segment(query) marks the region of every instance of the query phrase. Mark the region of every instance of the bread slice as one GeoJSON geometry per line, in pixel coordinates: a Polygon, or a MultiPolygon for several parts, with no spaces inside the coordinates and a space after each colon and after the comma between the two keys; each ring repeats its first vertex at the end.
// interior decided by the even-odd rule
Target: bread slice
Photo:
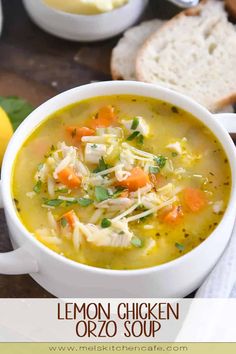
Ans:
{"type": "Polygon", "coordinates": [[[120,40],[112,52],[111,64],[111,68],[112,78],[116,80],[118,79],[129,80],[135,80],[135,66],[136,56],[140,48],[144,43],[147,38],[156,30],[160,28],[164,23],[164,21],[156,19],[158,20],[153,20],[144,22],[139,25],[129,29],[125,32],[123,37],[120,40]]]}
{"type": "Polygon", "coordinates": [[[226,7],[230,14],[235,20],[236,18],[236,1],[234,0],[225,0],[226,7]]]}
{"type": "Polygon", "coordinates": [[[230,104],[236,102],[236,31],[234,26],[228,21],[223,2],[216,0],[207,0],[202,2],[199,6],[182,12],[164,25],[161,29],[157,31],[148,39],[139,52],[136,61],[136,75],[138,80],[158,84],[178,91],[190,96],[213,112],[217,111],[230,104]]]}

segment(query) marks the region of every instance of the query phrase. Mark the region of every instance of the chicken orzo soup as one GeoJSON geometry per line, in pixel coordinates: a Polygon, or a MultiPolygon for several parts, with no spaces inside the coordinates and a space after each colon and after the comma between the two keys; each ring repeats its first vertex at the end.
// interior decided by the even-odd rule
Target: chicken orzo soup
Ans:
{"type": "Polygon", "coordinates": [[[154,266],[170,261],[188,252],[203,242],[216,227],[221,220],[227,205],[231,188],[231,174],[229,164],[222,147],[210,130],[187,112],[164,102],[148,98],[136,96],[121,95],[117,96],[98,97],[79,102],[55,113],[42,123],[27,140],[19,151],[15,164],[12,181],[13,197],[19,217],[27,229],[42,243],[59,254],[78,262],[97,267],[112,269],[136,269],[154,266]]]}

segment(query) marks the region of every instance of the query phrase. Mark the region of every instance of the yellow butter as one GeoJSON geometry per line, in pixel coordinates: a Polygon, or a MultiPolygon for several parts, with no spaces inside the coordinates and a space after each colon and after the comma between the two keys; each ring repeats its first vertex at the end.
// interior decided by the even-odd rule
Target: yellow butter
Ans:
{"type": "Polygon", "coordinates": [[[65,0],[44,0],[44,4],[45,3],[49,6],[62,11],[75,14],[91,15],[106,12],[112,11],[114,9],[120,7],[128,2],[128,0],[65,0]]]}
{"type": "Polygon", "coordinates": [[[10,121],[7,115],[4,110],[0,107],[0,165],[1,165],[3,157],[4,154],[8,143],[13,133],[13,129],[10,121]]]}

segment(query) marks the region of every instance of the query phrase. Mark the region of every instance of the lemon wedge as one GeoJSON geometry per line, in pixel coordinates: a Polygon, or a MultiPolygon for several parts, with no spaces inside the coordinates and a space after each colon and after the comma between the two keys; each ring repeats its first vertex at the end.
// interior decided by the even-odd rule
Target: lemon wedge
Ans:
{"type": "Polygon", "coordinates": [[[13,134],[13,129],[10,121],[7,115],[4,110],[0,107],[0,165],[1,165],[3,157],[4,154],[8,143],[10,139],[13,134]]]}

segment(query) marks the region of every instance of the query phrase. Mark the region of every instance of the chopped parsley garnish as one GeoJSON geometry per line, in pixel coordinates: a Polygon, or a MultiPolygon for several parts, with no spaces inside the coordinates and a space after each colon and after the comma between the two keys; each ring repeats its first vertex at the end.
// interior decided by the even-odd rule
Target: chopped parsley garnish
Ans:
{"type": "Polygon", "coordinates": [[[64,194],[69,192],[68,188],[63,188],[55,190],[55,192],[64,194]]]}
{"type": "Polygon", "coordinates": [[[57,207],[63,204],[64,201],[59,199],[54,199],[48,200],[50,199],[44,199],[44,203],[43,204],[47,206],[56,207],[57,207]]]}
{"type": "Polygon", "coordinates": [[[178,153],[176,152],[172,152],[172,157],[174,157],[178,156],[178,153]]]}
{"type": "Polygon", "coordinates": [[[60,223],[63,228],[65,228],[66,227],[68,223],[66,219],[67,218],[62,217],[60,220],[60,223]]]}
{"type": "Polygon", "coordinates": [[[131,141],[135,139],[140,133],[139,131],[134,131],[129,137],[128,135],[127,141],[131,141]]]}
{"type": "Polygon", "coordinates": [[[136,130],[139,124],[139,119],[136,117],[135,117],[132,122],[131,128],[132,130],[136,130]]]}
{"type": "Polygon", "coordinates": [[[121,186],[120,186],[116,187],[116,188],[112,196],[114,198],[115,198],[119,197],[124,190],[126,190],[126,188],[121,186]]]}
{"type": "Polygon", "coordinates": [[[41,192],[42,185],[42,181],[40,180],[38,180],[33,189],[34,192],[38,194],[41,192]]]}
{"type": "Polygon", "coordinates": [[[175,246],[176,248],[181,251],[184,251],[185,247],[184,245],[177,242],[176,241],[175,246]]]}
{"type": "Polygon", "coordinates": [[[165,157],[160,155],[160,156],[155,157],[154,160],[157,164],[160,169],[164,168],[165,165],[167,160],[165,157]]]}
{"type": "Polygon", "coordinates": [[[141,248],[143,245],[143,241],[137,237],[133,237],[131,240],[131,244],[135,247],[137,248],[141,248]]]}
{"type": "Polygon", "coordinates": [[[99,146],[96,144],[95,144],[91,145],[92,150],[93,149],[95,149],[99,146]]]}
{"type": "Polygon", "coordinates": [[[99,163],[97,167],[93,172],[94,173],[98,173],[106,170],[110,168],[110,166],[109,165],[105,163],[103,156],[99,161],[99,163]]]}
{"type": "Polygon", "coordinates": [[[178,108],[176,106],[172,106],[171,108],[172,112],[178,114],[179,112],[178,108]]]}
{"type": "Polygon", "coordinates": [[[136,140],[139,145],[143,145],[144,141],[144,137],[141,133],[137,138],[136,140]]]}
{"type": "Polygon", "coordinates": [[[95,196],[97,201],[100,202],[101,202],[110,198],[110,195],[107,189],[101,186],[96,186],[95,189],[95,196]]]}
{"type": "Polygon", "coordinates": [[[110,220],[106,218],[104,218],[101,223],[101,227],[103,228],[107,228],[111,226],[111,224],[112,224],[110,220]]]}
{"type": "Polygon", "coordinates": [[[79,205],[83,207],[86,207],[92,204],[93,202],[94,201],[88,198],[78,198],[77,200],[79,205]]]}
{"type": "Polygon", "coordinates": [[[160,168],[157,166],[150,166],[149,168],[149,172],[152,174],[156,174],[160,172],[160,168]]]}

